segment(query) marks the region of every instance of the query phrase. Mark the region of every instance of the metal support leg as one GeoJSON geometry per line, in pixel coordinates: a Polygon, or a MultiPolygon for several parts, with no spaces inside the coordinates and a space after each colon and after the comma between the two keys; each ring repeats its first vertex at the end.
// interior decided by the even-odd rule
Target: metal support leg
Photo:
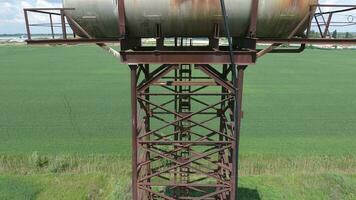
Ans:
{"type": "Polygon", "coordinates": [[[138,156],[137,153],[137,138],[138,134],[137,127],[137,116],[137,85],[136,87],[137,79],[137,70],[138,66],[136,65],[132,65],[130,66],[131,72],[131,103],[132,123],[132,196],[133,200],[139,200],[138,197],[138,190],[137,181],[138,177],[137,166],[137,160],[138,156]]]}
{"type": "Polygon", "coordinates": [[[235,194],[236,194],[235,199],[237,200],[239,199],[238,195],[239,177],[239,155],[240,139],[241,123],[243,115],[242,108],[243,87],[244,79],[244,70],[245,70],[247,66],[237,66],[238,70],[237,71],[237,87],[236,100],[235,104],[237,107],[236,111],[237,113],[237,119],[233,119],[238,121],[237,122],[237,127],[235,127],[235,154],[235,159],[234,163],[237,163],[234,165],[235,169],[235,181],[236,179],[235,188],[236,189],[235,194]]]}

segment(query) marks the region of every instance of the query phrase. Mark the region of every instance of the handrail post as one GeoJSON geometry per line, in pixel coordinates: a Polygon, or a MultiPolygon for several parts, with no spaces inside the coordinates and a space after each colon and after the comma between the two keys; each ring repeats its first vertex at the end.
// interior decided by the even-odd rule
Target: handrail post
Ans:
{"type": "Polygon", "coordinates": [[[27,34],[28,40],[31,40],[31,32],[29,23],[28,14],[28,10],[24,9],[24,15],[26,27],[27,34]]]}
{"type": "Polygon", "coordinates": [[[61,21],[62,29],[63,39],[67,39],[66,24],[65,20],[65,16],[64,9],[61,9],[60,11],[61,17],[61,21]]]}
{"type": "Polygon", "coordinates": [[[52,37],[53,40],[55,36],[54,35],[54,30],[53,23],[52,14],[49,14],[50,22],[52,37]]]}

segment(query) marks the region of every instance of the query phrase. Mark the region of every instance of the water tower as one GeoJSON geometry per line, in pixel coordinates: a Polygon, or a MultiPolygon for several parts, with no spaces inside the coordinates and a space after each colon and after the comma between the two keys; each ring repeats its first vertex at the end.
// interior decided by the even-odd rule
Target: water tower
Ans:
{"type": "MultiPolygon", "coordinates": [[[[328,28],[333,25],[334,14],[356,10],[356,5],[322,5],[316,0],[138,0],[63,0],[64,8],[38,8],[24,9],[29,44],[72,44],[89,43],[96,44],[120,59],[129,66],[131,71],[132,127],[132,188],[134,200],[175,199],[202,199],[238,200],[238,163],[241,120],[243,116],[242,105],[244,71],[260,57],[268,53],[298,53],[303,51],[307,44],[333,44],[356,45],[356,39],[333,39],[328,28]],[[38,13],[49,16],[51,39],[35,39],[31,33],[31,17],[29,13],[38,13]],[[320,38],[309,38],[313,25],[318,29],[320,38]],[[106,43],[120,43],[120,51],[113,49],[106,43]],[[61,38],[55,33],[54,28],[61,27],[61,38]],[[259,49],[257,44],[270,44],[259,49]],[[293,46],[278,48],[287,44],[297,44],[293,46]],[[53,21],[54,16],[59,18],[59,23],[53,21]],[[329,11],[322,11],[326,6],[329,11]]],[[[348,18],[344,24],[355,24],[348,18]]]]}

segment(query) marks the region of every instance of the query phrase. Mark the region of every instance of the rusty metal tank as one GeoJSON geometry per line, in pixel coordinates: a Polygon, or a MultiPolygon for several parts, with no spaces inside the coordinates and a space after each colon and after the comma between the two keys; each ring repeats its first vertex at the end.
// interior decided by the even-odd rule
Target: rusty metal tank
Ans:
{"type": "MultiPolygon", "coordinates": [[[[126,24],[129,38],[148,38],[155,37],[157,24],[161,25],[162,32],[164,37],[208,37],[212,35],[214,24],[219,23],[223,27],[223,21],[221,13],[220,0],[125,0],[125,4],[126,24]]],[[[266,37],[271,38],[284,38],[288,36],[303,19],[307,15],[312,4],[316,4],[319,0],[260,0],[258,12],[257,37],[262,38],[266,37]]],[[[75,8],[71,11],[69,10],[65,12],[93,37],[98,38],[119,38],[118,17],[118,0],[63,0],[63,4],[64,8],[75,8]]],[[[225,0],[232,36],[237,37],[241,37],[245,35],[248,29],[250,15],[252,7],[252,0],[225,0]]],[[[306,23],[295,35],[301,35],[307,27],[306,23]]],[[[225,35],[224,30],[221,30],[221,36],[225,35]]],[[[79,35],[83,35],[77,30],[74,31],[79,35]]]]}

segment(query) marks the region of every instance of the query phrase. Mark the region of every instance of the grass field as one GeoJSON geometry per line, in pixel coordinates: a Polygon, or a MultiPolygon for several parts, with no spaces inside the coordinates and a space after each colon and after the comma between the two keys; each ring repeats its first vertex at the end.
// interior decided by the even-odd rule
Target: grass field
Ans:
{"type": "MultiPolygon", "coordinates": [[[[92,46],[51,47],[39,46],[0,46],[0,199],[130,199],[130,122],[129,75],[128,67],[108,55],[100,49],[92,46]]],[[[317,50],[310,49],[301,54],[272,54],[260,59],[258,64],[249,68],[246,73],[244,104],[244,116],[241,143],[241,199],[311,199],[339,199],[352,200],[356,198],[356,51],[348,50],[317,50]]]]}

